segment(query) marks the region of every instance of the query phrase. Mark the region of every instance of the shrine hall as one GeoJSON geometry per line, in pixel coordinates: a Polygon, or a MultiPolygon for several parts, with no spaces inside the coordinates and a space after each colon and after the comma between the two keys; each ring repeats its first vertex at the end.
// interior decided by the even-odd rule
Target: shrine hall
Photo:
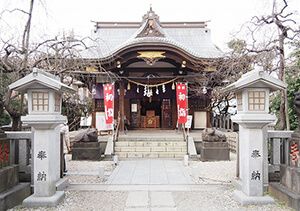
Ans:
{"type": "Polygon", "coordinates": [[[188,114],[191,118],[191,129],[199,129],[210,127],[211,115],[210,103],[211,99],[211,89],[207,88],[208,81],[202,81],[203,87],[198,87],[202,92],[198,92],[191,88],[197,81],[201,81],[201,74],[218,71],[218,67],[214,65],[214,61],[222,58],[223,54],[211,41],[211,32],[206,22],[161,22],[159,17],[151,8],[144,16],[141,22],[95,22],[95,28],[91,39],[95,41],[94,48],[87,50],[84,55],[85,59],[97,61],[94,68],[110,73],[96,78],[94,86],[95,90],[94,97],[95,109],[92,116],[92,125],[97,128],[100,121],[99,118],[104,115],[103,84],[108,83],[114,83],[114,118],[120,117],[120,130],[124,130],[125,125],[130,129],[150,128],[171,129],[177,128],[177,121],[176,84],[180,82],[188,85],[188,114]],[[110,77],[111,73],[116,77],[110,77]]]}

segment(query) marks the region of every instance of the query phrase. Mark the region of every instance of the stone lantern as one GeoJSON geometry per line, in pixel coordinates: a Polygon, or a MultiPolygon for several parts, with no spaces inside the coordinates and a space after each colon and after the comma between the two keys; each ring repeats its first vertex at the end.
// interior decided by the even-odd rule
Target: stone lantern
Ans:
{"type": "Polygon", "coordinates": [[[64,197],[64,191],[56,191],[56,183],[60,178],[60,129],[59,125],[65,123],[67,119],[66,117],[61,115],[62,99],[62,94],[65,92],[76,92],[73,89],[60,82],[60,78],[39,69],[33,69],[32,73],[11,84],[9,88],[18,92],[27,93],[28,103],[28,115],[20,117],[22,122],[32,127],[33,137],[33,150],[32,154],[33,166],[33,174],[34,194],[24,200],[23,204],[30,207],[41,206],[56,206],[64,197]]]}
{"type": "Polygon", "coordinates": [[[273,199],[268,196],[264,196],[263,182],[264,180],[264,162],[266,162],[265,156],[268,154],[264,152],[264,148],[263,127],[270,123],[274,122],[277,118],[273,115],[269,114],[269,93],[278,90],[285,89],[286,85],[282,81],[271,76],[262,70],[256,68],[256,69],[245,74],[237,81],[225,88],[225,91],[230,91],[235,92],[237,103],[237,114],[232,117],[232,121],[239,124],[239,179],[237,182],[238,189],[234,193],[234,198],[242,204],[259,204],[272,203],[273,199]]]}

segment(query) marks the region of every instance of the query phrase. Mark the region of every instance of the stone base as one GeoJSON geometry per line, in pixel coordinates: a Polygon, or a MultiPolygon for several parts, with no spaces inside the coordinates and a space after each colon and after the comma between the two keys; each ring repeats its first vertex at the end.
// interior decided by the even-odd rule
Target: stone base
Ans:
{"type": "Polygon", "coordinates": [[[271,204],[275,203],[274,199],[272,197],[268,196],[247,196],[246,194],[241,191],[237,190],[235,190],[233,194],[233,196],[234,200],[238,201],[241,205],[256,205],[271,204]]]}
{"type": "Polygon", "coordinates": [[[290,190],[296,193],[300,193],[300,168],[296,167],[288,166],[283,164],[281,165],[280,166],[280,183],[285,186],[290,190]]]}
{"type": "Polygon", "coordinates": [[[69,180],[66,178],[63,178],[59,179],[56,183],[56,190],[59,191],[64,191],[69,185],[69,180]]]}
{"type": "Polygon", "coordinates": [[[237,179],[233,180],[232,182],[235,187],[235,189],[241,191],[242,189],[242,184],[241,180],[237,179]]]}
{"type": "Polygon", "coordinates": [[[30,196],[23,201],[23,206],[28,207],[52,207],[56,206],[63,200],[65,195],[64,191],[57,191],[53,196],[47,197],[40,197],[33,195],[30,196]]]}
{"type": "Polygon", "coordinates": [[[72,155],[72,160],[101,160],[101,154],[100,143],[98,142],[79,142],[73,144],[72,155]]]}
{"type": "Polygon", "coordinates": [[[7,190],[18,184],[19,180],[18,179],[18,165],[14,165],[12,166],[5,167],[1,169],[0,170],[0,192],[6,191],[7,190]]]}
{"type": "Polygon", "coordinates": [[[230,151],[229,146],[227,142],[202,142],[200,145],[200,152],[201,156],[200,160],[203,161],[214,161],[229,160],[230,158],[230,151]]]}
{"type": "Polygon", "coordinates": [[[0,210],[6,210],[18,205],[22,203],[23,200],[31,194],[30,189],[30,184],[28,183],[19,183],[19,184],[5,191],[0,193],[0,210]]]}
{"type": "Polygon", "coordinates": [[[281,201],[283,201],[289,206],[295,209],[296,210],[300,210],[300,194],[297,194],[291,191],[286,187],[279,183],[270,183],[269,186],[269,191],[273,196],[281,201]]]}

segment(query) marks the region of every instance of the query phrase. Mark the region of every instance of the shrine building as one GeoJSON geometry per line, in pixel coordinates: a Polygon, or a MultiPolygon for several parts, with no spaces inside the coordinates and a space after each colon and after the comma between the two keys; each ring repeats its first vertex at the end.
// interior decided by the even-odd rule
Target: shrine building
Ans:
{"type": "MultiPolygon", "coordinates": [[[[210,65],[215,61],[222,58],[223,54],[211,41],[211,31],[207,26],[206,22],[161,22],[159,17],[151,8],[143,17],[141,22],[95,22],[95,29],[92,34],[92,39],[96,41],[96,46],[86,52],[85,58],[91,61],[95,59],[95,68],[103,70],[116,76],[114,79],[107,75],[96,77],[94,99],[95,109],[92,122],[93,126],[97,127],[98,118],[104,114],[103,84],[114,82],[115,91],[114,106],[114,118],[117,119],[118,113],[121,117],[120,126],[120,130],[124,130],[124,121],[128,120],[130,129],[150,128],[171,129],[176,128],[177,118],[176,89],[175,89],[176,83],[181,82],[187,83],[189,88],[195,81],[200,80],[203,73],[218,71],[218,67],[210,65]]],[[[192,129],[198,129],[210,127],[211,117],[211,112],[209,108],[211,91],[204,86],[198,88],[204,91],[197,94],[194,90],[189,89],[188,94],[188,114],[192,116],[192,129]]],[[[203,80],[202,84],[209,84],[203,80]]]]}

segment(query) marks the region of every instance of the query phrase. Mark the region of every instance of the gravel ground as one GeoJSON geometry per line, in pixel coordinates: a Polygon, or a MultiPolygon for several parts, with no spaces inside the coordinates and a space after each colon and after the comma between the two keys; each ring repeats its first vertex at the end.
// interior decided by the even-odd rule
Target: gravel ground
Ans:
{"type": "Polygon", "coordinates": [[[66,191],[66,196],[63,202],[56,207],[50,208],[40,208],[30,209],[19,206],[10,210],[13,211],[50,211],[89,211],[95,210],[104,211],[119,211],[124,209],[128,193],[129,192],[116,192],[82,191],[66,191]]]}
{"type": "Polygon", "coordinates": [[[232,160],[228,161],[209,162],[191,161],[189,162],[189,166],[187,167],[186,168],[188,172],[193,179],[196,184],[215,184],[230,183],[235,179],[236,175],[236,155],[232,153],[230,156],[232,160]]]}
{"type": "MultiPolygon", "coordinates": [[[[196,184],[199,184],[203,189],[188,192],[174,191],[172,195],[178,211],[202,211],[207,210],[215,211],[223,210],[268,211],[293,210],[276,201],[275,205],[253,206],[241,206],[231,198],[235,187],[231,183],[235,179],[236,169],[236,159],[235,154],[231,154],[231,161],[208,162],[190,161],[190,165],[185,168],[192,177],[196,184]]],[[[129,192],[125,191],[66,191],[66,196],[63,202],[54,208],[42,208],[30,209],[19,206],[10,210],[43,211],[62,210],[87,211],[91,210],[120,211],[124,210],[129,192]]],[[[115,167],[112,161],[71,161],[69,156],[67,160],[68,177],[71,183],[93,183],[104,184],[107,179],[115,167]],[[105,168],[105,175],[102,179],[98,175],[100,166],[105,168]]],[[[165,210],[163,208],[159,210],[165,210]]]]}
{"type": "Polygon", "coordinates": [[[240,206],[237,202],[233,200],[231,196],[234,189],[231,187],[221,186],[216,190],[212,191],[210,190],[206,190],[194,192],[173,192],[173,197],[178,211],[208,211],[206,210],[215,211],[227,210],[234,211],[241,211],[239,210],[246,211],[281,211],[285,210],[289,211],[293,210],[291,209],[277,202],[277,203],[273,205],[255,206],[254,205],[248,206],[240,206]]]}
{"type": "Polygon", "coordinates": [[[70,183],[90,184],[91,183],[104,184],[114,169],[115,167],[114,163],[111,161],[75,161],[71,160],[71,155],[67,155],[66,160],[67,171],[66,178],[68,178],[70,183]],[[104,177],[99,177],[99,169],[103,167],[104,169],[104,177]]]}

